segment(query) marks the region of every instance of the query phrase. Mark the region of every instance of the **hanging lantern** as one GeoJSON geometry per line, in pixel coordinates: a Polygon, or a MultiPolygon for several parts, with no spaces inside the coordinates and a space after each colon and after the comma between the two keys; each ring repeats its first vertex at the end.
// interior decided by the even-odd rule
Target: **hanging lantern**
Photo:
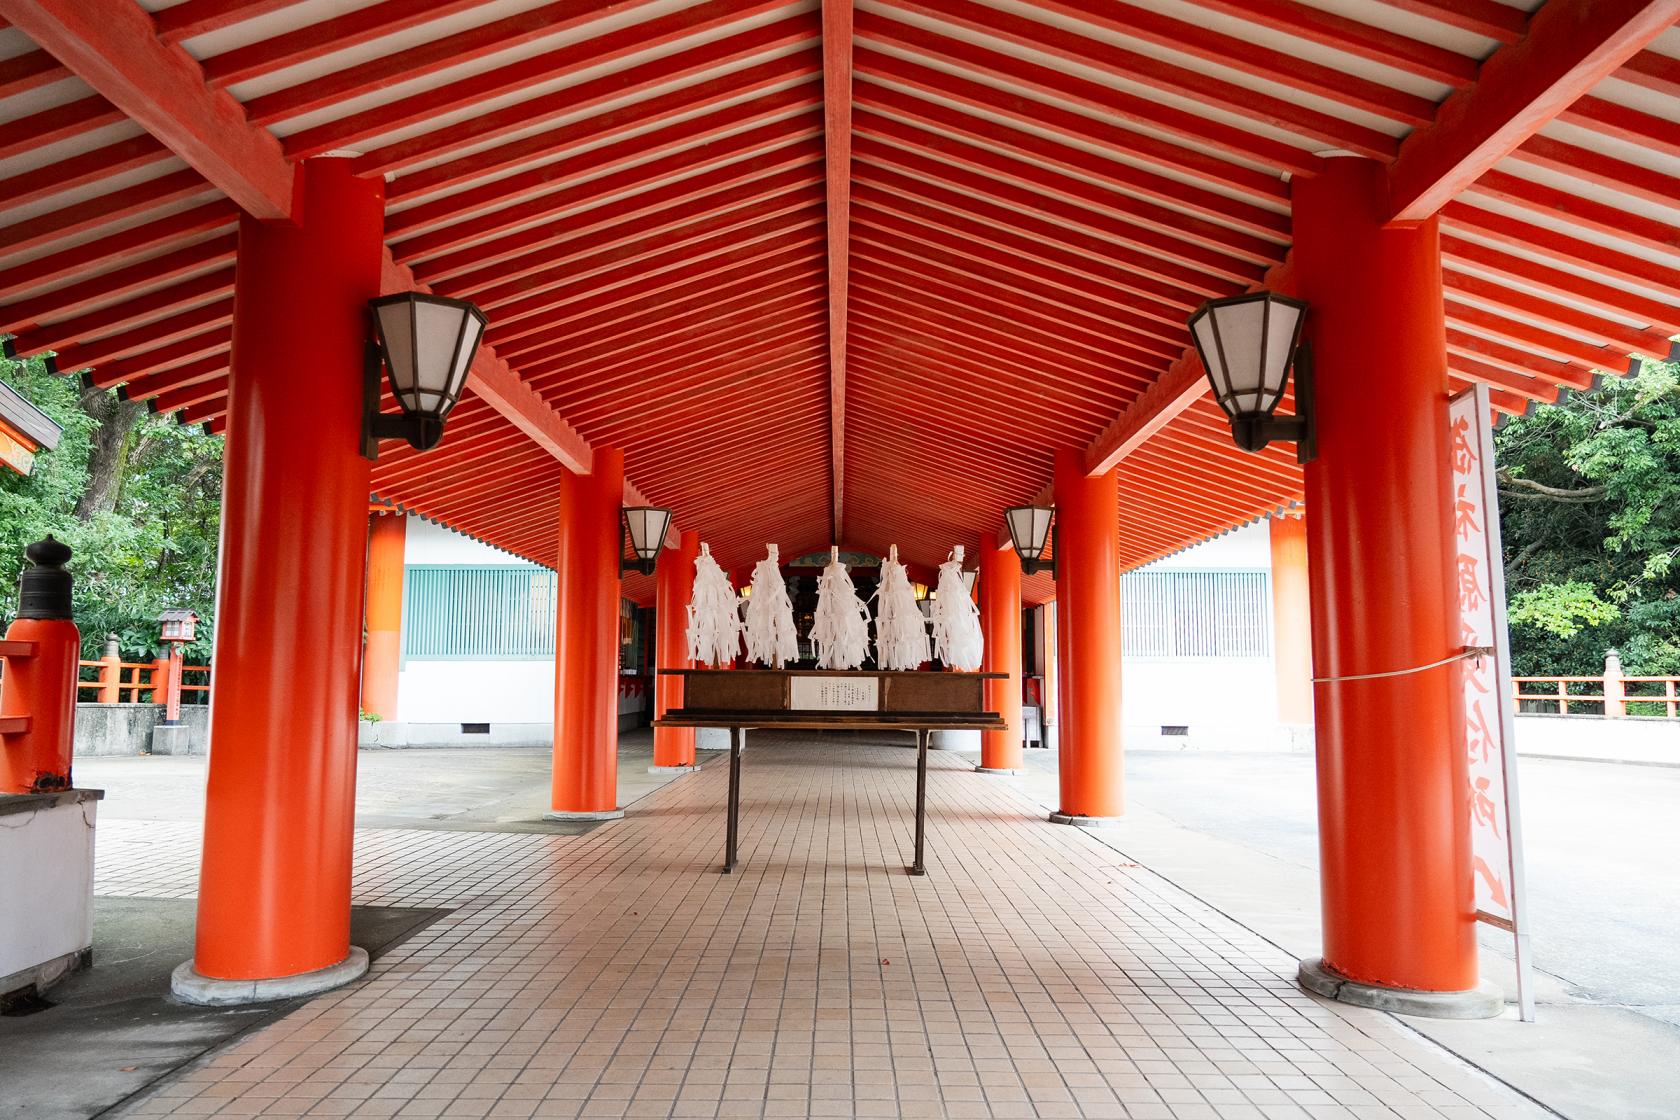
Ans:
{"type": "Polygon", "coordinates": [[[1045,548],[1050,542],[1054,511],[1053,507],[1019,506],[1006,509],[1003,515],[1013,548],[1021,560],[1023,573],[1030,575],[1045,570],[1054,575],[1054,559],[1044,559],[1045,548]]]}
{"type": "Polygon", "coordinates": [[[364,456],[376,460],[378,440],[403,438],[417,450],[429,450],[439,443],[446,418],[459,399],[488,320],[473,303],[411,291],[373,300],[368,304],[373,317],[375,340],[370,347],[365,379],[364,456]],[[384,365],[392,392],[403,412],[399,416],[379,413],[379,366],[384,365]]]}
{"type": "Polygon", "coordinates": [[[1273,440],[1296,441],[1299,462],[1309,462],[1315,453],[1312,441],[1310,356],[1300,342],[1307,304],[1266,290],[1209,301],[1189,319],[1189,330],[1217,401],[1231,422],[1234,440],[1244,451],[1257,452],[1273,440]],[[1286,391],[1292,366],[1296,374],[1295,417],[1275,418],[1273,414],[1286,391]]]}
{"type": "Polygon", "coordinates": [[[659,554],[663,547],[672,521],[672,510],[661,507],[626,507],[621,514],[635,560],[621,559],[621,574],[626,571],[637,571],[645,575],[651,575],[655,572],[659,554]]]}

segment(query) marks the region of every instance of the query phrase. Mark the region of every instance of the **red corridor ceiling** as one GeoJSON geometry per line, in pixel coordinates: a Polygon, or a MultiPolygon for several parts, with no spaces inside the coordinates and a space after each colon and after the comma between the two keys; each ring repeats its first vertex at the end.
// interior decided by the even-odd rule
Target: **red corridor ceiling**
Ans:
{"type": "Polygon", "coordinates": [[[675,507],[678,527],[699,529],[726,566],[745,566],[772,540],[789,556],[839,540],[927,564],[1001,526],[1001,509],[1044,494],[1055,449],[1083,449],[1089,470],[1120,469],[1122,560],[1131,567],[1298,501],[1302,482],[1288,448],[1239,453],[1187,350],[1186,318],[1203,299],[1288,282],[1291,181],[1340,151],[1388,162],[1394,218],[1442,217],[1451,380],[1490,384],[1498,409],[1512,413],[1628,367],[1629,356],[1665,357],[1680,317],[1680,2],[1441,0],[864,0],[619,0],[0,0],[0,325],[12,348],[216,430],[225,414],[237,213],[285,221],[296,161],[348,150],[363,173],[387,178],[386,285],[472,299],[490,316],[488,344],[439,452],[389,451],[375,468],[375,494],[540,563],[553,559],[559,471],[587,468],[594,445],[624,449],[630,499],[675,507]]]}

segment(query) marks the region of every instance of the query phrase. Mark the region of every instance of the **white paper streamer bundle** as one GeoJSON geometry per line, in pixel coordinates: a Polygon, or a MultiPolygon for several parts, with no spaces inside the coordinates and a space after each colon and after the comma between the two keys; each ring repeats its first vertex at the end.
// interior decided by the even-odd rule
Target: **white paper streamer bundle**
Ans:
{"type": "Polygon", "coordinates": [[[884,670],[915,670],[931,659],[926,619],[921,612],[904,564],[898,560],[897,548],[894,544],[882,564],[877,594],[876,644],[878,666],[884,670]]]}
{"type": "Polygon", "coordinates": [[[708,544],[702,543],[695,561],[695,576],[693,594],[688,608],[687,639],[689,658],[712,668],[732,662],[739,651],[741,625],[737,610],[736,593],[729,580],[710,553],[708,544]]]}
{"type": "Polygon", "coordinates": [[[745,632],[746,652],[749,659],[771,668],[781,668],[785,663],[797,661],[799,656],[797,632],[793,616],[792,605],[779,569],[777,545],[770,544],[767,557],[755,565],[751,586],[751,595],[747,602],[745,632]]]}
{"type": "Polygon", "coordinates": [[[818,596],[811,634],[817,653],[817,667],[828,669],[854,669],[862,665],[868,655],[868,607],[859,597],[845,566],[839,559],[839,549],[832,546],[830,560],[819,579],[818,596]]]}
{"type": "Polygon", "coordinates": [[[955,546],[949,560],[940,565],[936,599],[931,605],[934,645],[939,658],[949,667],[964,672],[976,671],[981,667],[984,646],[977,605],[973,602],[961,579],[962,546],[955,546]]]}

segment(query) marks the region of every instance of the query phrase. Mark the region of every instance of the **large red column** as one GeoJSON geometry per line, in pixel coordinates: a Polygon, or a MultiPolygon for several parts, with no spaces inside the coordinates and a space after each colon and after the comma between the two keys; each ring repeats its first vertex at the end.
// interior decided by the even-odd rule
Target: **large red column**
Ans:
{"type": "Polygon", "coordinates": [[[366,643],[362,675],[362,710],[385,721],[395,721],[398,716],[397,700],[404,575],[404,557],[406,538],[406,516],[399,513],[375,513],[370,516],[369,530],[366,617],[366,643]]]}
{"type": "Polygon", "coordinates": [[[1059,737],[1060,810],[1050,818],[1061,823],[1095,825],[1120,816],[1124,810],[1121,720],[1121,629],[1118,545],[1118,478],[1114,469],[1095,477],[1086,476],[1080,452],[1057,451],[1054,468],[1057,535],[1054,544],[1057,592],[1060,720],[1059,737]]]}
{"type": "MultiPolygon", "coordinates": [[[[1313,664],[1320,679],[1390,673],[1440,662],[1461,649],[1453,588],[1444,311],[1438,231],[1434,220],[1409,228],[1386,228],[1386,166],[1363,158],[1331,158],[1320,175],[1294,182],[1294,258],[1299,294],[1309,305],[1308,332],[1315,353],[1318,457],[1305,472],[1313,664]]],[[[1455,665],[1371,679],[1320,681],[1315,696],[1325,966],[1360,986],[1460,993],[1478,984],[1469,838],[1469,790],[1455,665]]]]}
{"type": "Polygon", "coordinates": [[[1303,517],[1274,517],[1269,520],[1273,622],[1273,649],[1279,722],[1287,727],[1305,727],[1313,723],[1310,606],[1306,529],[1303,517]]]}
{"type": "MultiPolygon", "coordinates": [[[[699,532],[689,530],[680,532],[678,549],[664,549],[660,554],[656,572],[656,606],[657,622],[656,669],[680,669],[693,667],[687,655],[687,612],[693,593],[695,562],[699,552],[699,532]]],[[[695,767],[695,729],[657,727],[654,732],[653,772],[695,767]]],[[[656,716],[663,717],[668,709],[682,706],[683,682],[681,677],[657,675],[655,689],[656,716]]]]}
{"type": "Polygon", "coordinates": [[[360,453],[364,341],[368,334],[366,302],[379,293],[384,187],[379,177],[356,177],[348,159],[321,158],[303,164],[300,221],[296,225],[241,218],[236,273],[209,765],[195,959],[175,973],[175,993],[195,1002],[240,1002],[331,987],[365,971],[367,955],[349,944],[350,886],[370,463],[360,453]],[[278,987],[250,982],[286,978],[278,987]]]}
{"type": "Polygon", "coordinates": [[[562,474],[557,557],[556,678],[551,817],[558,819],[609,819],[624,815],[617,805],[617,689],[619,670],[620,563],[622,552],[623,453],[615,448],[596,448],[590,475],[562,474]]]}
{"type": "Polygon", "coordinates": [[[1009,678],[985,682],[987,710],[999,712],[1009,724],[1007,731],[982,731],[981,772],[1012,772],[1023,768],[1022,675],[1022,638],[1021,561],[1012,547],[999,548],[996,534],[982,534],[979,544],[978,595],[984,642],[984,671],[1007,673],[1009,678]]]}

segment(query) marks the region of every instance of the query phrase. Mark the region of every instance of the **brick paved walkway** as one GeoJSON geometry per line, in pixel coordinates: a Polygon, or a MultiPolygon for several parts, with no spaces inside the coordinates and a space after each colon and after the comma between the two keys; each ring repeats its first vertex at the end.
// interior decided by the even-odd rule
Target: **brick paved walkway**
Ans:
{"type": "MultiPolygon", "coordinates": [[[[372,905],[456,907],[453,913],[382,957],[364,982],[323,996],[167,1081],[121,1116],[608,1117],[1101,1117],[1173,1120],[1540,1117],[1547,1115],[1381,1014],[1318,1004],[1294,987],[1292,958],[1076,829],[1051,825],[1003,780],[974,774],[959,756],[932,756],[928,878],[908,878],[914,752],[838,738],[820,742],[756,735],[744,759],[742,865],[734,876],[719,875],[726,768],[715,763],[638,801],[627,818],[578,837],[372,829],[358,833],[355,901],[372,905]]],[[[99,893],[179,897],[193,893],[197,825],[117,821],[101,826],[99,893]]]]}

